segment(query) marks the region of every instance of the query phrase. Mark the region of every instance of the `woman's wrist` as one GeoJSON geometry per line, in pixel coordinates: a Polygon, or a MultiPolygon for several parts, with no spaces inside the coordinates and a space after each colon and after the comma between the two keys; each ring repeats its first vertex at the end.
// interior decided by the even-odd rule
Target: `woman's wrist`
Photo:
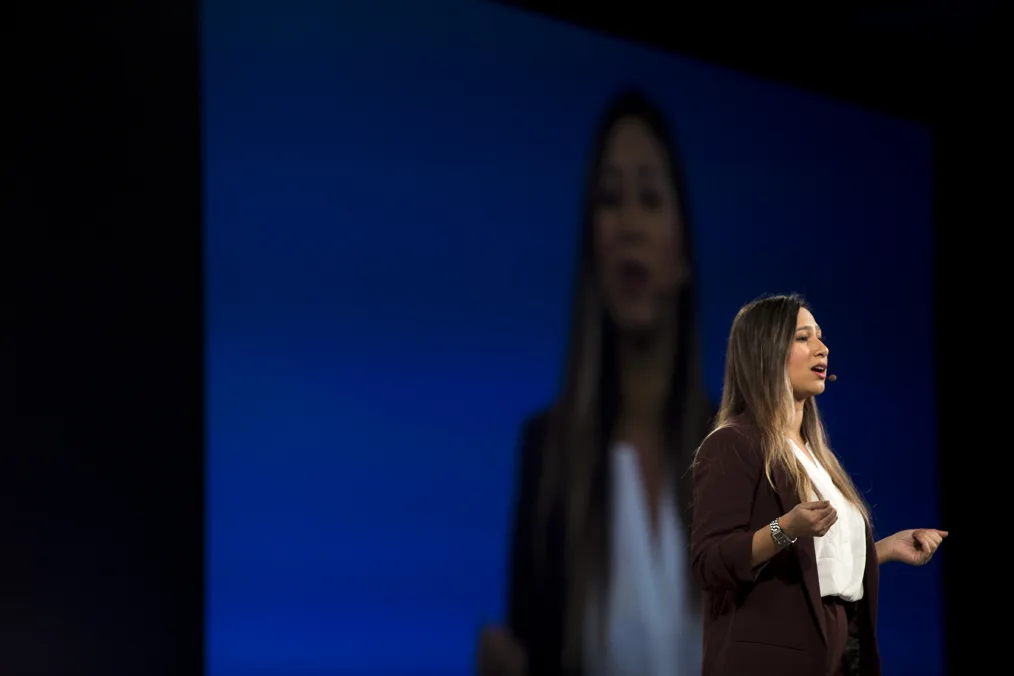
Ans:
{"type": "Polygon", "coordinates": [[[885,538],[875,543],[875,549],[879,565],[893,560],[890,550],[888,538],[885,538]]]}
{"type": "Polygon", "coordinates": [[[790,539],[796,539],[798,536],[793,527],[790,514],[786,514],[778,518],[777,521],[780,528],[790,539]]]}

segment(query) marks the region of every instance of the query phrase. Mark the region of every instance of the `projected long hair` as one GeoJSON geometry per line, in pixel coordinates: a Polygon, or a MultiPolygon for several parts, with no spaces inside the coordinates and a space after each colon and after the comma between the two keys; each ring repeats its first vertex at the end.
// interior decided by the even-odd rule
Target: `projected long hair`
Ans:
{"type": "MultiPolygon", "coordinates": [[[[798,314],[801,308],[810,309],[800,295],[781,295],[762,298],[746,305],[737,313],[728,338],[723,394],[716,430],[729,425],[732,417],[746,413],[761,431],[766,479],[774,487],[772,469],[780,465],[787,474],[802,503],[811,500],[811,491],[824,499],[811,482],[808,474],[787,441],[787,435],[794,413],[794,399],[787,373],[787,365],[796,331],[798,314]]],[[[857,507],[866,521],[870,522],[869,509],[858,490],[830,447],[814,396],[804,401],[801,434],[844,497],[857,507]]]]}
{"type": "MultiPolygon", "coordinates": [[[[566,577],[563,660],[569,667],[579,664],[584,614],[592,592],[603,593],[610,576],[610,511],[609,450],[621,405],[618,366],[618,329],[606,312],[596,268],[592,235],[597,183],[607,136],[619,121],[635,117],[644,123],[664,148],[684,224],[681,253],[689,264],[693,259],[684,176],[676,144],[661,113],[641,94],[629,90],[614,99],[600,122],[591,155],[585,191],[579,248],[580,254],[573,300],[572,323],[561,391],[550,413],[539,499],[540,528],[536,528],[535,552],[544,551],[546,520],[551,509],[561,510],[566,536],[565,557],[566,577]]],[[[678,512],[689,541],[690,467],[693,451],[706,435],[711,408],[703,389],[694,284],[690,277],[676,293],[677,333],[673,371],[663,418],[666,470],[677,479],[678,512]]],[[[688,600],[697,605],[700,598],[688,574],[688,600]]]]}

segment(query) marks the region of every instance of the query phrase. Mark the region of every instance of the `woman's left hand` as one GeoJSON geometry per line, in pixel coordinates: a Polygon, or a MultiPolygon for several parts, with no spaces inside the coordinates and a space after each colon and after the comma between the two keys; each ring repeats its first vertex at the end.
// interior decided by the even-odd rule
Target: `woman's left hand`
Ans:
{"type": "Polygon", "coordinates": [[[949,532],[936,529],[909,529],[894,534],[885,538],[877,543],[878,556],[882,562],[893,560],[917,566],[924,565],[929,561],[949,532]]]}

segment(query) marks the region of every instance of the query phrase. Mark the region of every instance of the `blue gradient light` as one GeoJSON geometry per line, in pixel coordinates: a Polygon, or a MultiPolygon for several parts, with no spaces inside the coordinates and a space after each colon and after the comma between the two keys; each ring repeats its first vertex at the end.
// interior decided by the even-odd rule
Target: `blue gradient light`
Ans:
{"type": "MultiPolygon", "coordinates": [[[[307,676],[319,674],[471,674],[478,625],[502,618],[507,540],[518,428],[523,417],[550,401],[559,379],[576,251],[578,207],[593,125],[608,96],[625,85],[639,85],[666,109],[683,147],[693,211],[709,389],[719,397],[725,336],[737,307],[763,292],[797,290],[810,297],[831,349],[832,370],[841,376],[821,400],[835,448],[871,501],[879,533],[938,524],[932,337],[930,135],[923,127],[490,3],[462,0],[207,2],[203,6],[208,436],[207,651],[209,676],[307,676]]],[[[916,569],[894,564],[883,568],[880,625],[885,673],[941,674],[942,615],[938,563],[916,569]]]]}

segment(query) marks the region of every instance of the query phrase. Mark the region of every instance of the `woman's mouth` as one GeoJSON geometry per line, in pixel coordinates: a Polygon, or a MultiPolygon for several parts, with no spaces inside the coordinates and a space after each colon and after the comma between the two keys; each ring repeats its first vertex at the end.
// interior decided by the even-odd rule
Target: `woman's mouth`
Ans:
{"type": "Polygon", "coordinates": [[[648,284],[650,277],[647,266],[637,262],[629,261],[618,266],[617,274],[620,285],[625,291],[631,292],[643,290],[648,284]]]}
{"type": "Polygon", "coordinates": [[[826,372],[827,368],[826,365],[820,364],[813,366],[811,370],[816,373],[819,379],[824,380],[827,376],[826,372]]]}

